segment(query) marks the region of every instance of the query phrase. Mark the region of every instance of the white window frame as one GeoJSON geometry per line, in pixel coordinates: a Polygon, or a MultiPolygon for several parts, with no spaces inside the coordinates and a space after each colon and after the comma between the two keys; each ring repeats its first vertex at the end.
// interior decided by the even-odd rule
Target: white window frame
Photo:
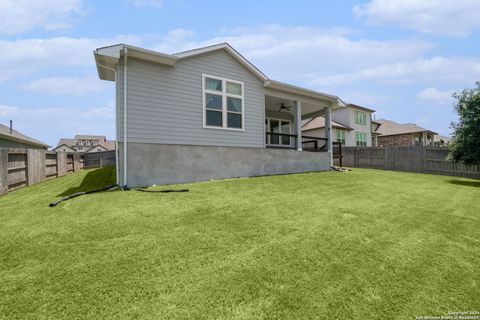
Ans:
{"type": "Polygon", "coordinates": [[[206,74],[202,74],[202,94],[203,106],[202,110],[203,124],[203,128],[208,129],[228,130],[241,132],[245,131],[245,118],[244,95],[245,89],[244,82],[206,74]],[[222,96],[222,109],[217,111],[222,113],[222,127],[216,126],[211,126],[206,124],[206,93],[222,96]],[[238,112],[228,111],[227,104],[227,97],[229,97],[241,99],[242,105],[242,112],[238,112]],[[228,113],[241,114],[242,118],[242,128],[232,128],[228,127],[228,113]],[[217,80],[222,81],[222,91],[219,91],[206,89],[206,79],[208,78],[217,80]],[[241,95],[232,94],[227,92],[227,82],[239,84],[241,85],[241,95]]]}
{"type": "Polygon", "coordinates": [[[345,129],[335,128],[336,134],[336,138],[337,142],[341,142],[341,144],[345,145],[346,141],[346,131],[345,129]],[[342,132],[343,140],[339,140],[339,132],[342,132]]]}
{"type": "Polygon", "coordinates": [[[367,125],[367,117],[366,112],[357,110],[355,110],[355,123],[358,124],[363,125],[367,125]]]}
{"type": "Polygon", "coordinates": [[[358,147],[366,147],[367,146],[367,142],[368,138],[366,133],[364,132],[357,131],[356,133],[355,131],[355,145],[358,147]],[[357,138],[360,134],[365,137],[365,140],[357,140],[357,138]],[[363,143],[366,145],[361,145],[359,146],[358,143],[359,142],[363,143]]]}
{"type": "MultiPolygon", "coordinates": [[[[292,124],[292,120],[288,119],[284,119],[272,117],[265,117],[265,120],[268,122],[264,125],[266,126],[265,131],[267,133],[272,133],[269,131],[270,127],[270,120],[274,120],[279,121],[280,129],[281,127],[281,121],[284,121],[289,123],[289,129],[290,129],[288,134],[292,134],[292,128],[293,130],[292,124]]],[[[269,146],[288,147],[292,147],[293,143],[294,145],[292,137],[289,137],[290,144],[282,144],[281,143],[277,144],[272,144],[271,141],[271,137],[269,134],[266,143],[266,145],[269,146]]],[[[280,139],[283,137],[279,137],[279,143],[281,141],[280,139]]]]}

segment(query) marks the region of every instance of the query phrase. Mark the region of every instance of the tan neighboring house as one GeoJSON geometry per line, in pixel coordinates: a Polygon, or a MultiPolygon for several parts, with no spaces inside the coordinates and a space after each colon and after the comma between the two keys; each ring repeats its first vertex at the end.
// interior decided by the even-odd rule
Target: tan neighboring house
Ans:
{"type": "Polygon", "coordinates": [[[441,135],[435,135],[434,138],[434,146],[441,146],[439,147],[445,146],[449,146],[451,143],[453,138],[441,135]]]}
{"type": "Polygon", "coordinates": [[[411,146],[418,145],[429,146],[434,144],[434,137],[437,133],[419,126],[411,123],[403,124],[397,123],[393,121],[384,119],[377,120],[380,125],[376,131],[377,135],[378,146],[385,146],[389,145],[402,146],[411,146]]]}
{"type": "Polygon", "coordinates": [[[55,151],[74,152],[82,152],[86,153],[95,152],[115,150],[115,141],[107,140],[105,136],[85,135],[77,135],[72,139],[64,138],[60,139],[57,145],[53,150],[55,151]]]}
{"type": "Polygon", "coordinates": [[[37,140],[25,135],[18,131],[13,129],[11,122],[10,127],[0,124],[0,148],[23,148],[38,149],[42,149],[47,150],[49,146],[41,141],[37,140]]]}
{"type": "MultiPolygon", "coordinates": [[[[377,127],[377,122],[372,121],[372,114],[375,110],[367,108],[351,103],[347,103],[345,108],[332,111],[332,135],[334,140],[342,143],[343,146],[372,146],[375,134],[373,131],[373,126],[377,127]]],[[[305,122],[302,128],[303,135],[308,136],[321,137],[325,137],[325,120],[321,115],[305,122]]]]}

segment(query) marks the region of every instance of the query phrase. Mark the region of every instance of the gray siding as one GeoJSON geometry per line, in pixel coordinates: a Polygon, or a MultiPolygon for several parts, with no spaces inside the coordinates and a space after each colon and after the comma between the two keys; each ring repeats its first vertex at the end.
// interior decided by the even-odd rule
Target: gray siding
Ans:
{"type": "MultiPolygon", "coordinates": [[[[248,147],[264,148],[264,92],[262,82],[242,66],[225,51],[216,51],[210,53],[179,61],[175,68],[167,67],[135,59],[128,58],[127,96],[128,114],[127,140],[133,143],[148,143],[171,144],[225,146],[248,147]],[[202,73],[244,82],[245,131],[237,131],[203,128],[203,116],[202,112],[203,102],[202,73]]],[[[119,139],[123,141],[123,65],[120,65],[118,75],[117,97],[118,105],[117,119],[119,139]]]]}
{"type": "MultiPolygon", "coordinates": [[[[366,133],[367,139],[367,146],[371,147],[372,141],[371,128],[371,112],[367,111],[363,109],[359,109],[349,106],[348,107],[336,110],[332,113],[332,120],[337,122],[348,126],[354,129],[350,131],[346,130],[346,146],[356,146],[355,132],[361,132],[366,133]],[[366,113],[367,117],[366,125],[363,125],[355,123],[355,111],[358,111],[366,113]]],[[[334,140],[336,140],[336,136],[333,136],[334,140]]]]}

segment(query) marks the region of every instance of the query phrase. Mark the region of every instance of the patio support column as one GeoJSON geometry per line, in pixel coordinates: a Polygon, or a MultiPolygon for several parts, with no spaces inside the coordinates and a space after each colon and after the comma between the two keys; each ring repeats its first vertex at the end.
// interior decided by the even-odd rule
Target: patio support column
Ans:
{"type": "Polygon", "coordinates": [[[325,137],[328,139],[327,142],[326,148],[329,154],[330,160],[330,165],[333,165],[333,154],[332,133],[332,125],[331,112],[332,108],[330,104],[325,110],[325,137]]]}
{"type": "Polygon", "coordinates": [[[297,149],[298,151],[302,151],[302,124],[301,126],[302,122],[301,115],[302,114],[301,109],[301,102],[299,101],[294,101],[295,110],[296,114],[295,119],[296,123],[297,137],[297,149]]]}

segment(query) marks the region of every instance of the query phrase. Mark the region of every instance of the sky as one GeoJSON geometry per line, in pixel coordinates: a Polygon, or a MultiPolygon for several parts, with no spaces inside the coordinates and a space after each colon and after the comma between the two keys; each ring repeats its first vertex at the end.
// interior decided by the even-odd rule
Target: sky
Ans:
{"type": "Polygon", "coordinates": [[[92,52],[96,48],[118,43],[126,43],[166,53],[171,53],[227,41],[269,77],[273,79],[340,96],[343,100],[374,109],[376,119],[384,118],[403,123],[414,123],[444,135],[451,134],[450,123],[456,120],[452,105],[452,93],[465,88],[472,88],[480,78],[480,13],[478,0],[451,0],[283,1],[278,0],[248,1],[126,0],[113,1],[67,0],[0,0],[0,123],[7,125],[13,119],[15,129],[55,147],[61,137],[72,137],[76,134],[95,134],[114,139],[114,83],[99,80],[92,52]]]}

